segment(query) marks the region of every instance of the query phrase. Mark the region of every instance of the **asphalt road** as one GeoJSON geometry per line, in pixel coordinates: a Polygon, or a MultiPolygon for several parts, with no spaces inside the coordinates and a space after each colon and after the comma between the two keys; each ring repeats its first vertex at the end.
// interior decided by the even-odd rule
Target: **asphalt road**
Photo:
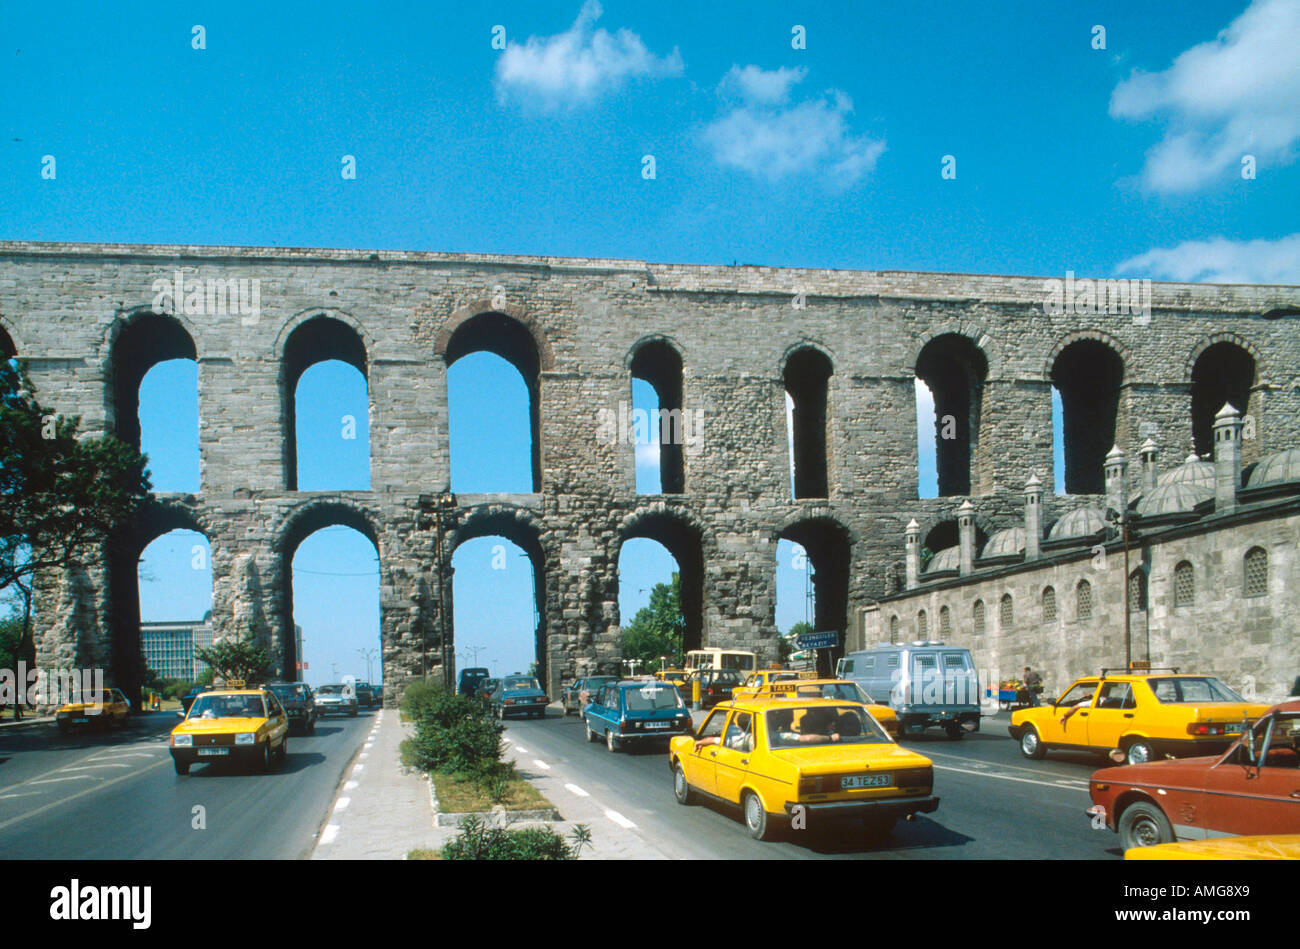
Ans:
{"type": "Polygon", "coordinates": [[[173,713],[146,713],[133,716],[129,725],[121,731],[60,736],[52,723],[0,729],[0,852],[7,859],[176,859],[307,858],[344,770],[365,739],[373,712],[362,711],[357,718],[332,717],[318,722],[315,735],[290,737],[287,761],[266,774],[251,773],[224,762],[195,766],[185,778],[174,773],[166,737],[178,720],[173,713]],[[204,828],[196,827],[196,813],[202,813],[204,828]]]}
{"type": "MultiPolygon", "coordinates": [[[[587,743],[581,719],[564,717],[553,705],[545,721],[510,720],[506,735],[551,766],[548,773],[574,785],[636,825],[636,832],[670,858],[909,859],[1114,859],[1122,855],[1113,832],[1092,830],[1084,811],[1090,804],[1086,780],[1106,759],[1085,755],[1050,753],[1044,761],[1026,761],[1005,731],[1005,720],[985,721],[980,732],[952,742],[937,730],[905,740],[904,744],[934,760],[936,794],[942,800],[936,812],[899,822],[888,837],[871,841],[849,823],[825,830],[785,831],[777,840],[764,843],[751,839],[737,811],[712,803],[682,807],[673,796],[666,754],[662,747],[608,752],[603,743],[587,743]]],[[[563,815],[565,799],[553,801],[563,815]]]]}

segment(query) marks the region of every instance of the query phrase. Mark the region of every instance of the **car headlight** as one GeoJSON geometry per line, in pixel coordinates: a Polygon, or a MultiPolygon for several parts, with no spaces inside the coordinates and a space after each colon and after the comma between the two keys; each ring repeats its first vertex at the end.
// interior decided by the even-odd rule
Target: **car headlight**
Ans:
{"type": "Polygon", "coordinates": [[[192,747],[192,736],[187,734],[172,735],[172,743],[174,747],[192,747]]]}
{"type": "Polygon", "coordinates": [[[255,733],[237,733],[235,737],[235,745],[250,745],[255,743],[255,733]]]}

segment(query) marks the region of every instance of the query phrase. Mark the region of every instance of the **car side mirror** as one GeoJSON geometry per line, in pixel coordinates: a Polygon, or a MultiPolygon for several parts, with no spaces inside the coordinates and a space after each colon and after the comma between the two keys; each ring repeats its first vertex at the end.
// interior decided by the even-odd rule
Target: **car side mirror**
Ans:
{"type": "Polygon", "coordinates": [[[1257,753],[1254,742],[1254,731],[1249,722],[1243,721],[1243,732],[1244,744],[1247,750],[1248,756],[1248,764],[1256,765],[1257,753]]]}
{"type": "Polygon", "coordinates": [[[178,718],[183,719],[186,717],[186,712],[183,710],[177,710],[176,714],[178,718]]]}

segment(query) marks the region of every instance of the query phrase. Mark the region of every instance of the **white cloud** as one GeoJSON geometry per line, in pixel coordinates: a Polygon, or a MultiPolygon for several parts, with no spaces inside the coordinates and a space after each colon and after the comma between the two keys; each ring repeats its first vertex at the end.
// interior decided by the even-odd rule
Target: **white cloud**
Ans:
{"type": "Polygon", "coordinates": [[[720,165],[736,168],[773,181],[796,174],[817,171],[826,172],[838,185],[852,185],[871,171],[885,148],[884,141],[850,134],[846,117],[852,112],[852,102],[844,93],[830,89],[821,97],[789,105],[791,90],[806,77],[803,69],[764,70],[752,65],[742,68],[733,65],[718,86],[719,94],[734,101],[730,108],[705,127],[702,138],[720,165]]]}
{"type": "Polygon", "coordinates": [[[1214,39],[1186,50],[1163,73],[1136,73],[1114,89],[1109,112],[1114,118],[1147,119],[1162,115],[1169,120],[1165,137],[1148,152],[1142,182],[1151,189],[1168,192],[1190,191],[1239,168],[1243,155],[1252,154],[1261,162],[1290,163],[1295,157],[1294,145],[1300,138],[1300,5],[1296,0],[1256,0],[1214,39]]]}
{"type": "Polygon", "coordinates": [[[1171,248],[1156,248],[1122,262],[1118,268],[1119,272],[1184,282],[1285,284],[1300,285],[1300,232],[1274,240],[1233,241],[1220,237],[1202,241],[1188,241],[1171,248]]]}
{"type": "Polygon", "coordinates": [[[527,104],[547,111],[585,104],[619,87],[632,78],[682,75],[683,62],[676,48],[666,57],[657,57],[649,51],[638,35],[624,28],[614,33],[592,27],[603,11],[598,0],[587,0],[572,26],[565,32],[549,37],[530,37],[522,44],[510,42],[497,60],[496,89],[502,102],[513,96],[527,104]]]}

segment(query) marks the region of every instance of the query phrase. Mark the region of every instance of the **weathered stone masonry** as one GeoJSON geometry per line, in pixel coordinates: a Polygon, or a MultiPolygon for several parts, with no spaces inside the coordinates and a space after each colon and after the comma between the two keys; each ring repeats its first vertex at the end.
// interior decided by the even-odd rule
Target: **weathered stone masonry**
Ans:
{"type": "MultiPolygon", "coordinates": [[[[634,261],[299,249],[20,243],[0,243],[0,344],[28,360],[41,400],[59,412],[80,415],[87,431],[131,434],[132,384],[161,358],[194,357],[199,367],[201,490],[197,495],[164,495],[104,564],[41,580],[37,622],[40,662],[108,666],[128,688],[140,668],[135,559],[151,540],[176,526],[201,530],[211,542],[216,635],[251,626],[286,666],[293,661],[289,566],[298,543],[317,528],[342,522],[369,535],[379,552],[384,683],[389,703],[410,678],[439,671],[441,619],[433,501],[449,485],[446,367],[468,351],[492,349],[518,365],[534,391],[536,493],[519,496],[460,496],[447,525],[444,560],[468,537],[504,533],[530,553],[539,579],[539,654],[551,689],[589,664],[618,657],[617,562],[621,541],[642,535],[663,541],[681,564],[693,640],[774,651],[775,545],[782,536],[806,545],[817,575],[817,626],[858,629],[874,600],[896,589],[903,569],[895,541],[913,515],[928,529],[952,516],[954,497],[918,501],[914,375],[927,343],[962,338],[981,363],[959,389],[970,397],[969,482],[978,525],[985,533],[1019,521],[1023,484],[1032,471],[1052,485],[1050,396],[1054,367],[1071,344],[1090,339],[1117,356],[1124,369],[1113,414],[1116,442],[1130,454],[1153,429],[1167,452],[1192,450],[1192,370],[1216,343],[1247,354],[1255,375],[1245,384],[1255,438],[1245,460],[1300,440],[1295,288],[1156,284],[1150,323],[1127,316],[1045,315],[1042,278],[661,265],[634,261]],[[307,365],[324,358],[344,358],[364,371],[370,392],[371,491],[293,491],[292,383],[307,365]],[[600,437],[598,412],[630,400],[630,372],[641,345],[669,346],[681,359],[681,407],[705,412],[703,448],[683,458],[684,492],[652,497],[635,495],[633,446],[600,437]],[[786,363],[813,349],[832,372],[825,382],[825,498],[791,498],[785,414],[786,363]],[[155,315],[153,283],[181,271],[187,280],[259,280],[260,315],[155,315]]],[[[1045,500],[1047,521],[1090,498],[1077,495],[1045,500]]]]}

